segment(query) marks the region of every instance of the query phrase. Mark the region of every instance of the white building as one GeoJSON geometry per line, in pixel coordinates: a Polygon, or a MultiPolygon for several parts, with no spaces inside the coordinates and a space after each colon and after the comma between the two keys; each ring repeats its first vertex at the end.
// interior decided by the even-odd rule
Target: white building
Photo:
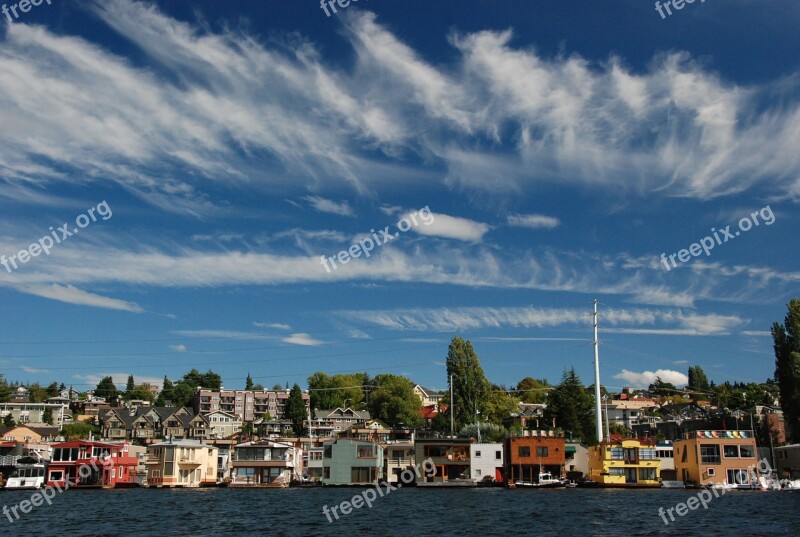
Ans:
{"type": "Polygon", "coordinates": [[[210,438],[215,439],[223,439],[228,438],[237,433],[241,432],[243,423],[241,419],[236,414],[220,410],[216,410],[206,414],[209,424],[209,430],[210,438]]]}
{"type": "Polygon", "coordinates": [[[52,413],[52,425],[61,428],[64,424],[65,416],[70,415],[68,405],[57,403],[0,403],[0,419],[10,414],[15,421],[20,424],[45,424],[44,417],[45,410],[49,408],[52,413]]]}
{"type": "Polygon", "coordinates": [[[504,463],[503,445],[499,443],[476,443],[470,445],[470,473],[472,480],[477,482],[485,479],[488,481],[490,476],[492,480],[498,481],[502,480],[504,463]]]}

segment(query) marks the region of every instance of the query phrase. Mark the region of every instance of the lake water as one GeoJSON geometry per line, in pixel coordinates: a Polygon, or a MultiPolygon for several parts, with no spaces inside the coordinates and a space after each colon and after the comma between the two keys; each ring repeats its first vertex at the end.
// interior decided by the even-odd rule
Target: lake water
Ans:
{"type": "MultiPolygon", "coordinates": [[[[702,506],[666,526],[658,514],[658,507],[667,509],[696,495],[701,491],[674,489],[629,490],[599,489],[523,490],[489,489],[400,489],[375,500],[371,509],[365,506],[329,523],[322,511],[323,505],[334,506],[365,489],[328,487],[307,489],[185,489],[71,490],[55,495],[50,506],[44,503],[11,524],[5,515],[0,522],[0,535],[29,536],[206,536],[251,535],[308,536],[318,535],[455,536],[479,535],[639,536],[675,535],[720,536],[800,536],[800,493],[735,491],[711,500],[706,511],[702,506]]],[[[0,503],[10,507],[31,497],[31,491],[4,491],[0,493],[0,503]]]]}

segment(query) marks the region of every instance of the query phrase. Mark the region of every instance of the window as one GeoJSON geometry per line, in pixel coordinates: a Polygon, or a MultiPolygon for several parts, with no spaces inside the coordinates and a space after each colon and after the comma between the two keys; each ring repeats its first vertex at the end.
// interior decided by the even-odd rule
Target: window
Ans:
{"type": "Polygon", "coordinates": [[[549,455],[549,450],[547,446],[540,446],[542,447],[537,447],[537,457],[548,457],[549,455]]]}
{"type": "Polygon", "coordinates": [[[476,477],[480,477],[481,475],[481,469],[475,469],[475,475],[476,477]]]}
{"type": "Polygon", "coordinates": [[[374,458],[374,451],[373,446],[364,446],[362,447],[358,447],[357,458],[374,458]]]}
{"type": "Polygon", "coordinates": [[[658,453],[657,453],[656,449],[652,448],[639,448],[639,458],[643,460],[655,460],[660,457],[658,453]]]}
{"type": "Polygon", "coordinates": [[[718,444],[700,444],[701,460],[703,464],[720,464],[720,450],[718,444]]]}
{"type": "Polygon", "coordinates": [[[725,458],[739,458],[739,450],[737,445],[723,445],[723,453],[725,458]]]}
{"type": "Polygon", "coordinates": [[[431,446],[425,446],[424,452],[426,457],[447,457],[447,447],[445,446],[429,445],[431,446]]]}
{"type": "Polygon", "coordinates": [[[621,467],[613,467],[609,469],[609,475],[614,476],[621,476],[625,475],[625,469],[621,467]]]}
{"type": "Polygon", "coordinates": [[[530,457],[531,453],[530,447],[528,446],[519,446],[518,451],[519,457],[530,457]]]}
{"type": "Polygon", "coordinates": [[[475,455],[476,459],[477,457],[481,457],[481,451],[479,450],[478,449],[475,453],[475,455]]]}
{"type": "Polygon", "coordinates": [[[611,448],[610,451],[611,456],[609,457],[613,460],[620,460],[624,459],[624,452],[623,448],[611,448]]]}
{"type": "Polygon", "coordinates": [[[749,445],[741,445],[740,448],[740,457],[743,458],[753,458],[754,456],[754,451],[753,446],[749,445]]]}
{"type": "Polygon", "coordinates": [[[330,445],[326,446],[324,446],[324,458],[332,458],[332,446],[330,445]]]}
{"type": "Polygon", "coordinates": [[[323,472],[323,477],[327,479],[330,479],[330,467],[324,467],[323,472]]]}
{"type": "Polygon", "coordinates": [[[63,471],[54,471],[56,470],[49,472],[49,481],[62,481],[63,479],[63,471]]]}
{"type": "Polygon", "coordinates": [[[373,467],[352,467],[351,472],[351,482],[353,483],[368,482],[372,482],[376,480],[377,474],[377,468],[373,467]]]}
{"type": "Polygon", "coordinates": [[[501,460],[502,458],[502,451],[498,450],[496,452],[496,460],[501,460]]]}
{"type": "Polygon", "coordinates": [[[706,471],[708,476],[715,476],[715,469],[713,468],[707,468],[706,471]]]}
{"type": "Polygon", "coordinates": [[[654,481],[657,479],[656,474],[656,468],[639,468],[639,480],[647,480],[654,481]]]}

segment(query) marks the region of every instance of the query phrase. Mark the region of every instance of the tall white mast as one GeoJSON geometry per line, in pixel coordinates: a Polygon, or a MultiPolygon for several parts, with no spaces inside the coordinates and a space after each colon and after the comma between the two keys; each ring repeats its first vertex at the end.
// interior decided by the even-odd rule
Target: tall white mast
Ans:
{"type": "Polygon", "coordinates": [[[598,315],[597,308],[598,302],[596,298],[593,302],[594,306],[593,317],[594,341],[594,356],[595,378],[595,405],[596,431],[598,443],[603,441],[603,432],[601,408],[599,354],[598,325],[598,315]]]}

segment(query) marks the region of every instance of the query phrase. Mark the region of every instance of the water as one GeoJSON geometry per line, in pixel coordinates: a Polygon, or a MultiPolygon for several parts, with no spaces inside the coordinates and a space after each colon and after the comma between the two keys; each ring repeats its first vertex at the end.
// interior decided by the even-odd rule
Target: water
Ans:
{"type": "MultiPolygon", "coordinates": [[[[327,488],[303,489],[186,489],[72,490],[55,495],[50,506],[44,503],[11,524],[4,515],[0,521],[0,535],[63,536],[227,536],[236,534],[290,536],[336,535],[427,536],[528,536],[532,535],[585,536],[752,536],[800,535],[800,493],[734,491],[709,501],[707,511],[700,507],[666,526],[658,514],[658,507],[668,508],[695,496],[701,491],[673,489],[627,490],[603,489],[521,490],[489,489],[402,489],[376,499],[371,510],[365,506],[330,523],[322,513],[323,505],[333,506],[360,493],[364,488],[327,488]]],[[[10,507],[31,497],[31,491],[5,491],[0,494],[0,503],[10,507]]]]}

